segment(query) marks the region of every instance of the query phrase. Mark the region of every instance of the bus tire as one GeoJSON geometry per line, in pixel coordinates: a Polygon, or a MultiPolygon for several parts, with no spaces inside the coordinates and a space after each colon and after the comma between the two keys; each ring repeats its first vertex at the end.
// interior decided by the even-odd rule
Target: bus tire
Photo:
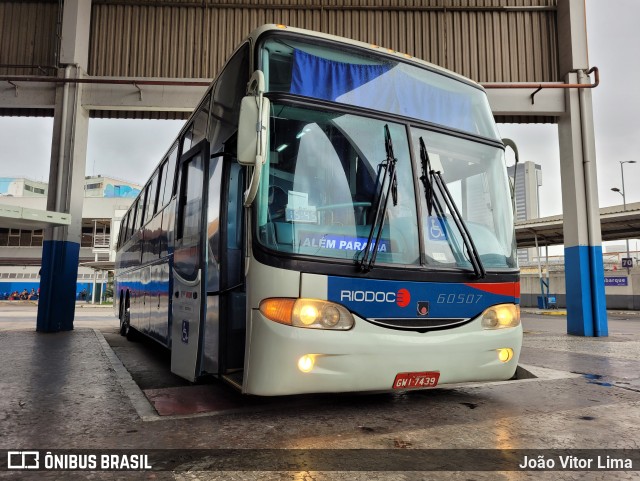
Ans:
{"type": "Polygon", "coordinates": [[[119,301],[118,316],[120,325],[119,330],[120,335],[124,335],[123,330],[123,324],[124,300],[124,295],[122,291],[120,292],[119,301]]]}
{"type": "Polygon", "coordinates": [[[121,309],[120,325],[120,329],[119,331],[122,336],[129,338],[129,332],[131,331],[130,322],[130,310],[129,306],[128,297],[124,305],[124,309],[121,309]]]}
{"type": "Polygon", "coordinates": [[[134,342],[139,340],[139,339],[137,331],[128,324],[127,325],[127,330],[125,336],[128,341],[134,342]]]}

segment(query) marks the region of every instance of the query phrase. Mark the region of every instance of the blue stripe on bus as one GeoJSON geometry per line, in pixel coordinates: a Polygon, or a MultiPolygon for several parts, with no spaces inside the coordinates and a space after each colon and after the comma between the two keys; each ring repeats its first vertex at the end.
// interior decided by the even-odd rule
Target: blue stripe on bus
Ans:
{"type": "Polygon", "coordinates": [[[519,298],[515,296],[517,282],[504,284],[513,286],[514,295],[502,294],[474,288],[473,284],[456,283],[415,282],[337,277],[328,277],[328,300],[341,304],[362,317],[374,319],[389,318],[471,318],[477,316],[490,306],[503,303],[519,303],[519,298]]]}

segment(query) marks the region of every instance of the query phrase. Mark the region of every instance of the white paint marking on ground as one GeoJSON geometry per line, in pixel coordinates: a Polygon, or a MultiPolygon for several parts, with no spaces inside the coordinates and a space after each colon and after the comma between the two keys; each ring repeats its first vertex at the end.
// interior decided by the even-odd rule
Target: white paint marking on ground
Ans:
{"type": "Polygon", "coordinates": [[[446,384],[441,386],[441,388],[452,388],[470,388],[505,385],[513,385],[518,383],[548,381],[583,377],[582,375],[566,371],[562,371],[530,365],[519,364],[520,367],[528,371],[536,377],[532,378],[521,379],[501,381],[464,383],[446,384]]]}

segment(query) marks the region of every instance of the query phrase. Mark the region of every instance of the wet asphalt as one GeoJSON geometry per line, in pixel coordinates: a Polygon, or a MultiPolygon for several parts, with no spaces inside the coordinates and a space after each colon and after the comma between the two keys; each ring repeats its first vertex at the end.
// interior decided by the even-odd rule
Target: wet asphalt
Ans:
{"type": "MultiPolygon", "coordinates": [[[[168,352],[147,342],[128,342],[117,334],[117,322],[110,309],[94,308],[83,310],[74,331],[54,334],[35,334],[35,307],[1,305],[0,310],[0,440],[2,449],[168,449],[253,449],[274,448],[299,449],[334,449],[337,456],[343,449],[377,449],[381,457],[398,449],[640,449],[640,318],[633,313],[610,315],[610,336],[606,338],[581,338],[564,334],[565,316],[536,315],[534,311],[522,314],[525,335],[520,364],[549,370],[552,375],[520,381],[399,393],[292,396],[268,399],[243,397],[221,384],[238,403],[237,409],[224,410],[210,416],[142,420],[99,342],[102,335],[141,390],[176,388],[189,385],[170,373],[168,352]]],[[[545,472],[419,472],[397,466],[395,471],[328,471],[300,470],[230,471],[208,470],[196,463],[191,470],[140,472],[73,472],[1,473],[16,479],[175,479],[184,480],[261,479],[321,480],[328,479],[383,480],[444,479],[639,479],[639,471],[545,472]]]]}

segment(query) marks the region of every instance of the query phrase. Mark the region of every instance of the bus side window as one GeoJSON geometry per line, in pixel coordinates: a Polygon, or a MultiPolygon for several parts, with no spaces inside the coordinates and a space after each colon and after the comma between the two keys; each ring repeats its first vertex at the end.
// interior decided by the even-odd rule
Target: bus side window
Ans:
{"type": "Polygon", "coordinates": [[[132,234],[135,212],[135,202],[131,207],[128,214],[127,228],[125,236],[125,241],[128,241],[132,234]]]}
{"type": "Polygon", "coordinates": [[[157,195],[157,200],[156,213],[160,211],[163,206],[164,185],[166,174],[166,167],[167,163],[165,160],[161,165],[158,170],[157,195]]]}
{"type": "Polygon", "coordinates": [[[120,249],[125,242],[126,240],[126,233],[128,218],[128,211],[123,217],[120,224],[120,229],[118,239],[117,249],[120,249]]]}
{"type": "Polygon", "coordinates": [[[131,215],[130,211],[128,211],[126,217],[125,217],[123,225],[121,229],[123,231],[122,236],[122,244],[124,244],[128,239],[129,235],[129,226],[131,215]]]}
{"type": "Polygon", "coordinates": [[[178,147],[177,142],[173,148],[169,155],[168,160],[166,164],[166,179],[164,185],[162,201],[162,205],[166,205],[171,199],[173,195],[174,179],[175,181],[177,159],[178,157],[178,147]]]}
{"type": "Polygon", "coordinates": [[[204,139],[207,131],[207,128],[210,111],[210,104],[211,96],[207,94],[207,96],[198,108],[193,121],[185,133],[183,144],[183,152],[187,152],[190,148],[194,146],[204,139]]]}
{"type": "Polygon", "coordinates": [[[137,206],[136,211],[136,217],[134,229],[134,232],[137,232],[142,226],[143,217],[144,211],[144,207],[146,196],[146,192],[144,189],[140,194],[137,201],[136,206],[137,206]]]}
{"type": "Polygon", "coordinates": [[[151,182],[144,187],[143,195],[145,200],[142,205],[144,209],[142,218],[141,227],[147,223],[150,218],[149,213],[149,199],[151,196],[151,182]]]}
{"type": "Polygon", "coordinates": [[[250,74],[249,59],[249,44],[245,42],[228,62],[214,87],[213,100],[211,108],[211,121],[209,127],[210,152],[214,153],[219,152],[224,142],[237,130],[241,100],[245,94],[244,86],[248,83],[250,74]]]}
{"type": "Polygon", "coordinates": [[[199,235],[202,206],[203,178],[203,167],[201,154],[182,164],[181,171],[180,201],[178,209],[178,225],[176,233],[176,239],[180,239],[199,235]]]}
{"type": "Polygon", "coordinates": [[[144,223],[146,224],[152,218],[155,213],[156,209],[155,210],[156,204],[157,191],[158,171],[152,178],[147,188],[146,201],[145,218],[144,223]]]}
{"type": "Polygon", "coordinates": [[[133,236],[136,231],[137,216],[139,197],[133,202],[131,209],[131,221],[129,225],[129,233],[128,237],[129,237],[133,236]]]}

